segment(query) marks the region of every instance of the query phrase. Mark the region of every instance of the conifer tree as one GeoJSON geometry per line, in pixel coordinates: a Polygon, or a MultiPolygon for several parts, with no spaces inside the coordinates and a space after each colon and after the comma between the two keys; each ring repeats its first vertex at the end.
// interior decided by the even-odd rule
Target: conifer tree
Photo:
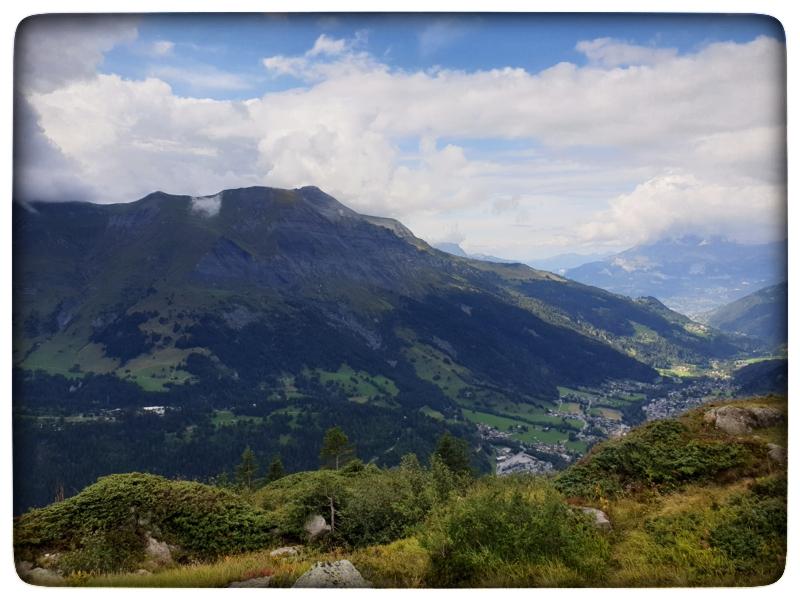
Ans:
{"type": "Polygon", "coordinates": [[[243,452],[241,457],[241,461],[236,469],[236,476],[237,482],[248,490],[252,490],[255,479],[258,469],[258,463],[255,454],[248,445],[243,452]]]}
{"type": "Polygon", "coordinates": [[[337,470],[349,460],[355,457],[355,448],[350,442],[347,436],[340,427],[336,426],[327,430],[324,437],[320,456],[321,466],[329,468],[333,468],[337,470]]]}
{"type": "Polygon", "coordinates": [[[275,456],[269,466],[267,478],[267,482],[272,482],[277,480],[281,478],[285,475],[285,471],[281,460],[279,456],[275,456]]]}
{"type": "Polygon", "coordinates": [[[445,432],[439,439],[437,446],[434,454],[439,457],[446,467],[456,474],[471,474],[472,470],[470,462],[470,453],[468,444],[465,440],[452,436],[449,432],[445,432]]]}

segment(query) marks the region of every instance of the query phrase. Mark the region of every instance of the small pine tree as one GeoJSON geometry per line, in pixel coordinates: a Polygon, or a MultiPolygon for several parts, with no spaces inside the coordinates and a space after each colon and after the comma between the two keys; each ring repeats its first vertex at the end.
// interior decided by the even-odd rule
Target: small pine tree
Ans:
{"type": "Polygon", "coordinates": [[[439,439],[436,449],[434,453],[444,464],[446,467],[456,474],[472,474],[472,469],[470,463],[470,453],[468,444],[465,440],[452,436],[449,432],[445,432],[439,439]]]}
{"type": "Polygon", "coordinates": [[[267,482],[272,482],[284,477],[285,471],[281,460],[279,456],[275,456],[269,466],[267,477],[267,482]]]}
{"type": "Polygon", "coordinates": [[[248,490],[252,490],[258,469],[258,465],[255,454],[248,445],[243,452],[241,457],[241,461],[236,469],[236,475],[237,483],[248,490]]]}
{"type": "Polygon", "coordinates": [[[320,460],[323,467],[338,469],[347,462],[355,457],[355,449],[345,434],[340,427],[336,426],[327,430],[324,437],[320,454],[320,460]]]}

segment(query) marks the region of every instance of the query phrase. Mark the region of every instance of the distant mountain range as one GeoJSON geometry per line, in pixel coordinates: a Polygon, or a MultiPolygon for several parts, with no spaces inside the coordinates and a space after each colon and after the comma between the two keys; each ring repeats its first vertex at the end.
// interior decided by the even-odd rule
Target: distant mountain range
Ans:
{"type": "Polygon", "coordinates": [[[772,348],[777,348],[786,344],[788,335],[788,286],[786,282],[761,289],[738,300],[718,308],[703,316],[702,321],[719,330],[734,334],[744,334],[761,340],[772,348]]]}
{"type": "Polygon", "coordinates": [[[519,264],[519,261],[507,259],[481,253],[467,253],[458,243],[450,242],[440,242],[442,243],[433,244],[433,247],[446,253],[464,258],[468,258],[490,262],[509,264],[519,264]]]}
{"type": "Polygon", "coordinates": [[[673,310],[695,317],[752,293],[761,288],[785,281],[787,276],[787,251],[786,242],[746,245],[719,238],[702,238],[695,236],[685,236],[637,246],[603,260],[589,263],[567,270],[564,276],[586,284],[600,287],[616,293],[634,297],[645,295],[657,297],[673,310]]]}
{"type": "Polygon", "coordinates": [[[582,254],[578,253],[566,253],[540,259],[532,259],[525,262],[535,268],[563,275],[570,269],[592,262],[600,261],[605,259],[610,255],[599,253],[582,254]]]}

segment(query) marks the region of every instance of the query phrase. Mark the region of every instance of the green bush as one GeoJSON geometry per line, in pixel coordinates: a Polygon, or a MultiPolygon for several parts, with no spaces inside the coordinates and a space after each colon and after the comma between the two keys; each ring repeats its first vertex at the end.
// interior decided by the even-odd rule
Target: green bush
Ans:
{"type": "Polygon", "coordinates": [[[464,491],[468,479],[450,471],[438,458],[434,457],[430,468],[423,468],[413,454],[403,458],[400,466],[392,469],[380,469],[375,466],[352,462],[338,471],[324,470],[291,474],[266,486],[255,494],[254,501],[269,513],[283,535],[300,540],[304,538],[304,524],[311,515],[320,514],[331,524],[331,502],[334,510],[334,530],[327,538],[328,542],[350,547],[389,543],[409,534],[425,519],[436,504],[444,501],[452,494],[464,491]]]}
{"type": "Polygon", "coordinates": [[[531,584],[531,568],[551,569],[557,564],[571,570],[578,580],[597,581],[604,569],[609,553],[608,541],[594,527],[590,518],[567,505],[560,494],[546,481],[529,477],[484,478],[464,497],[456,497],[432,514],[420,536],[422,545],[429,552],[430,566],[426,581],[431,585],[449,587],[458,586],[489,585],[498,580],[513,585],[506,574],[516,572],[525,573],[523,583],[531,584]]]}
{"type": "Polygon", "coordinates": [[[62,570],[106,572],[129,568],[142,557],[147,533],[179,548],[185,559],[207,559],[223,554],[260,548],[269,544],[274,538],[271,529],[275,526],[265,512],[257,509],[232,492],[193,482],[168,480],[162,477],[138,473],[105,476],[74,497],[25,514],[15,524],[15,548],[21,557],[32,558],[45,551],[62,553],[62,570]]]}
{"type": "Polygon", "coordinates": [[[587,498],[614,497],[626,492],[646,488],[664,490],[673,489],[681,483],[709,479],[732,469],[746,467],[764,453],[763,446],[749,442],[710,437],[704,438],[696,435],[683,423],[672,420],[652,422],[623,438],[602,444],[582,461],[561,474],[556,481],[556,485],[566,496],[587,498]]]}
{"type": "Polygon", "coordinates": [[[688,507],[678,512],[652,517],[645,521],[644,530],[649,538],[647,560],[652,564],[668,565],[682,574],[687,585],[707,585],[713,583],[732,582],[742,584],[749,582],[765,583],[777,579],[783,567],[786,549],[786,512],[785,477],[770,477],[757,481],[748,491],[736,493],[722,503],[712,503],[710,507],[688,507]]]}
{"type": "Polygon", "coordinates": [[[733,564],[738,572],[751,572],[755,566],[768,564],[782,565],[785,559],[787,527],[787,508],[785,492],[786,478],[774,478],[772,482],[756,486],[750,491],[736,496],[728,503],[725,520],[711,530],[709,540],[711,547],[719,549],[733,564]],[[783,495],[779,493],[783,485],[783,495]]]}

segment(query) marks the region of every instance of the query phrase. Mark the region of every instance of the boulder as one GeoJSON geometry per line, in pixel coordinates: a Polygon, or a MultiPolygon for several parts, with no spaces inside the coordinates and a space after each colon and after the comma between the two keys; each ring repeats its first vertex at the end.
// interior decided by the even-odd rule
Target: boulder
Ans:
{"type": "Polygon", "coordinates": [[[295,583],[293,587],[302,588],[364,588],[371,587],[371,583],[363,578],[360,573],[349,560],[340,560],[333,562],[318,562],[308,571],[301,576],[295,583]]]}
{"type": "Polygon", "coordinates": [[[787,458],[787,452],[786,448],[773,443],[767,443],[768,451],[768,457],[777,463],[782,465],[786,464],[787,458]]]}
{"type": "Polygon", "coordinates": [[[272,578],[271,576],[261,577],[253,578],[242,581],[238,581],[230,583],[227,587],[232,588],[264,588],[269,587],[269,584],[272,578]]]}
{"type": "Polygon", "coordinates": [[[306,532],[310,541],[320,537],[331,530],[331,527],[327,523],[323,516],[316,514],[309,517],[304,526],[306,532]]]}
{"type": "Polygon", "coordinates": [[[146,542],[145,551],[146,561],[159,567],[170,566],[173,562],[172,554],[169,545],[165,542],[161,542],[154,538],[148,533],[146,537],[146,542]]]}
{"type": "Polygon", "coordinates": [[[750,433],[755,429],[776,425],[784,419],[783,413],[775,408],[767,407],[755,407],[723,406],[708,410],[704,416],[704,420],[709,423],[713,423],[717,428],[732,435],[742,435],[750,433]]]}
{"type": "Polygon", "coordinates": [[[20,576],[26,581],[34,585],[49,586],[57,586],[64,583],[64,577],[52,570],[40,567],[36,567],[24,572],[20,572],[20,576]]]}
{"type": "Polygon", "coordinates": [[[300,547],[298,546],[290,546],[286,547],[282,547],[274,550],[270,552],[270,557],[282,557],[295,556],[298,554],[300,547]]]}
{"type": "Polygon", "coordinates": [[[577,507],[578,509],[594,518],[594,526],[598,529],[607,531],[612,529],[611,523],[606,513],[599,509],[591,507],[577,507]]]}

